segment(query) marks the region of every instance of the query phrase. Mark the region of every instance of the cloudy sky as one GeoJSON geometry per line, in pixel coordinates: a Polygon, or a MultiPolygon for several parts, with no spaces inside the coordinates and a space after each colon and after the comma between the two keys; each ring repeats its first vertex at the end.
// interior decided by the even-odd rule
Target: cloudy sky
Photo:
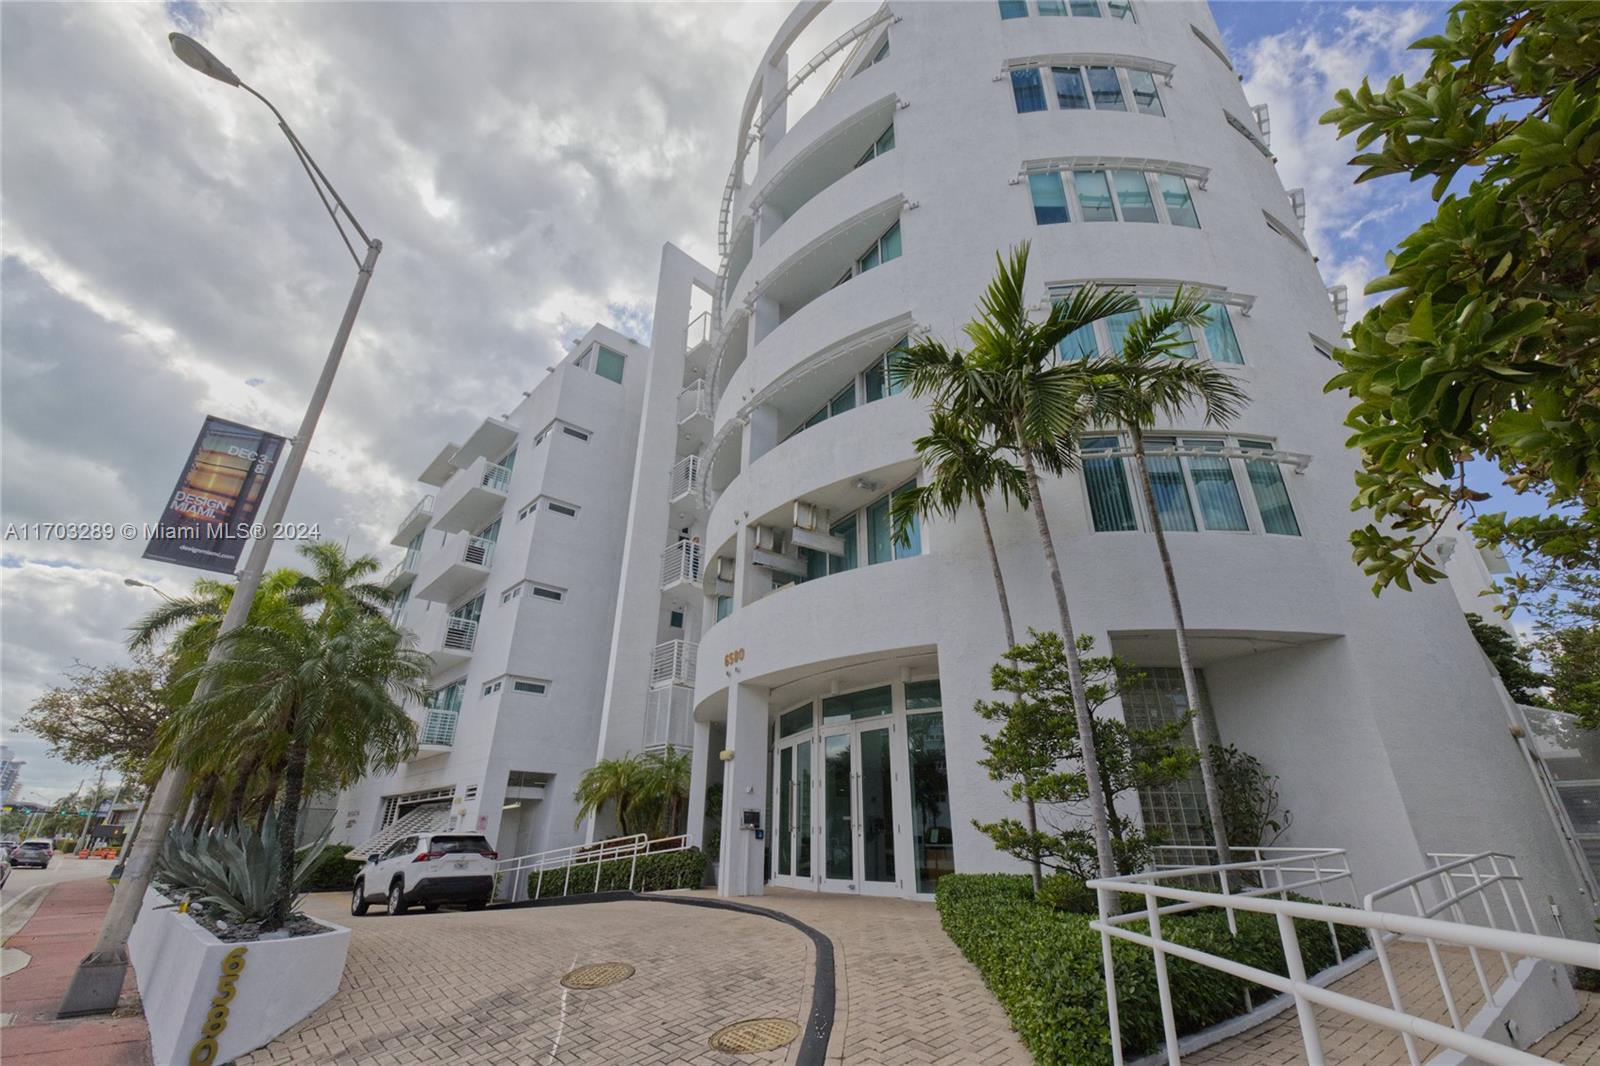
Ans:
{"type": "MultiPolygon", "coordinates": [[[[413,479],[439,446],[485,415],[502,412],[595,320],[648,341],[655,269],[663,241],[712,260],[717,208],[745,86],[788,4],[211,4],[7,3],[0,7],[0,514],[0,697],[7,743],[26,760],[24,796],[56,798],[93,769],[63,765],[9,725],[74,662],[120,662],[127,623],[157,602],[152,592],[123,585],[129,576],[180,592],[195,574],[140,559],[142,543],[43,541],[25,536],[29,522],[153,522],[205,413],[292,434],[353,280],[353,267],[269,113],[246,94],[201,77],[173,57],[164,38],[174,28],[196,36],[278,105],[385,251],[288,517],[390,562],[389,532],[420,491],[413,479]]],[[[1354,300],[1390,245],[1428,213],[1422,191],[1394,182],[1351,188],[1348,148],[1314,123],[1337,88],[1418,66],[1404,46],[1443,18],[1436,4],[1216,3],[1215,10],[1252,102],[1269,104],[1284,184],[1308,189],[1311,238],[1328,283],[1347,282],[1354,300]]],[[[841,4],[799,46],[802,61],[873,6],[841,4]]]]}

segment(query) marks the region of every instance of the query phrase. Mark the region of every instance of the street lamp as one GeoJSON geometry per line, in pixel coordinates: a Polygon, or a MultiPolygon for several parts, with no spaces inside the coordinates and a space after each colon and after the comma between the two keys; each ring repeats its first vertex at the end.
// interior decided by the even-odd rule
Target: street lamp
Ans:
{"type": "MultiPolygon", "coordinates": [[[[279,528],[382,246],[381,241],[369,237],[275,106],[196,41],[182,33],[169,33],[169,45],[181,61],[211,78],[249,92],[272,111],[358,268],[356,282],[288,457],[282,462],[277,485],[260,523],[268,531],[279,528]],[[355,232],[366,253],[359,256],[341,221],[341,213],[355,232]]],[[[128,964],[126,944],[154,871],[156,857],[187,789],[189,774],[175,763],[165,769],[148,802],[136,834],[124,846],[125,867],[93,949],[80,963],[57,1014],[62,1017],[107,1013],[115,1009],[128,964]]],[[[208,665],[228,655],[225,637],[245,622],[270,556],[273,538],[266,536],[253,540],[230,603],[209,652],[208,665]]],[[[198,685],[191,700],[205,700],[212,687],[209,676],[198,685]]]]}
{"type": "Polygon", "coordinates": [[[127,587],[148,589],[169,602],[173,602],[173,598],[155,585],[130,577],[127,577],[122,580],[127,587]]]}

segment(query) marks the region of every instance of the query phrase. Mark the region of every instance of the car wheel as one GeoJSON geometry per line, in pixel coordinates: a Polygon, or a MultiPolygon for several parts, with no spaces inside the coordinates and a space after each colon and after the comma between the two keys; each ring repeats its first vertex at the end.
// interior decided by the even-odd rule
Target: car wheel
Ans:
{"type": "Polygon", "coordinates": [[[350,907],[350,911],[353,916],[363,916],[367,914],[370,906],[365,895],[365,888],[363,882],[357,882],[353,888],[350,907]]]}
{"type": "Polygon", "coordinates": [[[404,900],[402,882],[396,881],[390,888],[388,896],[388,914],[393,915],[401,915],[406,912],[407,906],[404,900]]]}

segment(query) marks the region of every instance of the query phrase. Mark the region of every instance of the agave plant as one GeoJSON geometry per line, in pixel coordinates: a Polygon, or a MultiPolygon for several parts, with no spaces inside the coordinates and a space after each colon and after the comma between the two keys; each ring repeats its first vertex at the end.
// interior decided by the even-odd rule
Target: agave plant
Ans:
{"type": "MultiPolygon", "coordinates": [[[[268,918],[279,893],[278,814],[271,811],[258,827],[242,822],[201,832],[188,832],[174,824],[161,850],[158,877],[190,905],[201,905],[234,923],[262,923],[268,918]]],[[[300,890],[330,834],[325,830],[317,839],[296,849],[290,914],[299,913],[300,890]]]]}

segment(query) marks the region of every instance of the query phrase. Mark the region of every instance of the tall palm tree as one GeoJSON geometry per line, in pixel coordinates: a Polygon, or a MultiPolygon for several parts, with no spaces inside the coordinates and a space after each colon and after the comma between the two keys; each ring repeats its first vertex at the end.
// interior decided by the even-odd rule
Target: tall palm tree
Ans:
{"type": "Polygon", "coordinates": [[[933,341],[915,344],[901,361],[900,377],[915,394],[932,394],[936,401],[983,424],[1019,458],[1044,555],[1066,650],[1073,708],[1082,742],[1082,763],[1088,783],[1091,824],[1101,876],[1116,877],[1117,869],[1111,843],[1106,799],[1099,786],[1100,774],[1081,662],[1062,575],[1041,492],[1039,470],[1057,474],[1074,464],[1077,432],[1083,421],[1081,366],[1057,363],[1057,347],[1067,336],[1103,317],[1137,311],[1138,302],[1132,295],[1085,286],[1069,298],[1053,302],[1042,321],[1033,321],[1025,294],[1029,245],[1025,241],[1006,258],[997,253],[997,272],[980,301],[978,314],[963,329],[972,345],[969,353],[952,352],[933,341]]]}
{"type": "Polygon", "coordinates": [[[1120,427],[1129,434],[1141,491],[1152,526],[1170,602],[1186,701],[1192,720],[1213,839],[1220,863],[1230,862],[1220,790],[1212,750],[1218,738],[1200,699],[1179,591],[1149,471],[1145,433],[1160,420],[1173,424],[1192,408],[1202,408],[1206,425],[1226,426],[1238,415],[1249,398],[1230,376],[1212,364],[1195,357],[1191,331],[1207,325],[1209,306],[1179,287],[1169,303],[1156,305],[1133,321],[1127,331],[1121,352],[1098,356],[1087,364],[1087,396],[1094,424],[1120,427]]]}
{"type": "Polygon", "coordinates": [[[283,732],[288,740],[277,826],[281,892],[265,928],[280,929],[290,916],[296,836],[309,763],[314,759],[328,780],[346,785],[369,773],[392,771],[416,752],[416,727],[402,704],[424,698],[432,664],[425,654],[404,646],[402,635],[386,622],[347,608],[337,608],[315,623],[302,617],[269,625],[247,625],[227,635],[228,657],[200,668],[199,676],[213,678],[212,694],[181,712],[195,734],[212,734],[225,727],[244,735],[283,732]]]}
{"type": "MultiPolygon", "coordinates": [[[[922,517],[945,516],[953,519],[968,502],[977,510],[996,589],[1007,653],[1017,644],[1007,590],[988,514],[987,495],[998,491],[1007,509],[1014,498],[1026,509],[1029,500],[1024,473],[1002,455],[1001,447],[984,439],[985,429],[975,421],[935,403],[930,415],[930,431],[913,442],[925,472],[920,484],[894,497],[891,510],[895,539],[906,543],[913,522],[922,517]]],[[[1032,795],[1025,792],[1025,820],[1030,833],[1037,831],[1037,808],[1032,795]]],[[[1035,892],[1042,886],[1042,865],[1036,855],[1030,865],[1035,892]]]]}
{"type": "Polygon", "coordinates": [[[664,751],[648,753],[643,759],[644,773],[639,800],[659,808],[661,818],[658,824],[660,835],[674,835],[679,831],[678,824],[690,786],[692,767],[691,754],[669,745],[664,751]]]}
{"type": "Polygon", "coordinates": [[[580,805],[574,824],[579,825],[587,818],[598,813],[609,803],[614,803],[620,831],[624,835],[630,835],[628,816],[634,813],[645,784],[646,770],[638,757],[629,754],[619,759],[603,759],[585,771],[579,780],[574,796],[580,805]]]}
{"type": "Polygon", "coordinates": [[[291,601],[301,605],[321,605],[324,619],[334,609],[348,608],[373,617],[382,617],[394,598],[386,587],[368,579],[379,571],[381,565],[375,556],[368,554],[350,557],[336,541],[315,541],[302,544],[298,550],[310,563],[313,573],[301,576],[290,594],[291,601]]]}

